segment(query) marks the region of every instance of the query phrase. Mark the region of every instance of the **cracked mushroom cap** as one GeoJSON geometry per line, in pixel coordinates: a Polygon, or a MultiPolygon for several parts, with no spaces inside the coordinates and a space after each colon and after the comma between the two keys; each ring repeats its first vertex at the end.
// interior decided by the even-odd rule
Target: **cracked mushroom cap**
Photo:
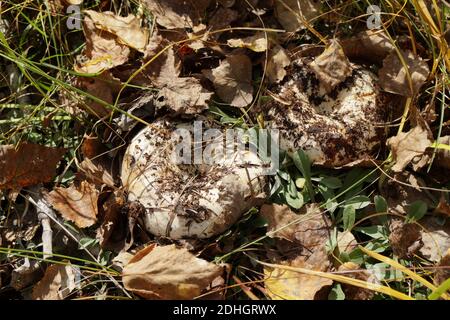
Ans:
{"type": "MultiPolygon", "coordinates": [[[[181,140],[180,135],[174,134],[177,129],[185,129],[192,133],[192,123],[173,122],[161,119],[140,131],[132,140],[124,156],[121,172],[121,179],[128,193],[128,202],[139,201],[145,208],[145,222],[147,230],[154,235],[173,239],[190,238],[208,238],[224,232],[255,204],[263,192],[266,181],[264,174],[264,166],[258,155],[248,150],[235,149],[231,157],[215,154],[215,161],[210,164],[180,164],[176,160],[180,152],[176,151],[181,140]]],[[[204,142],[201,148],[204,153],[212,142],[204,142]]],[[[209,140],[218,143],[223,142],[223,137],[209,140]]],[[[192,156],[197,148],[191,148],[192,156]]]]}
{"type": "Polygon", "coordinates": [[[274,99],[263,106],[263,111],[268,121],[268,127],[280,129],[280,147],[290,153],[303,149],[313,163],[330,167],[341,167],[357,161],[372,158],[377,153],[384,138],[384,124],[387,105],[385,95],[381,93],[377,83],[377,78],[372,72],[352,63],[353,72],[348,78],[334,88],[331,92],[327,93],[323,85],[309,66],[309,58],[302,57],[292,62],[287,71],[287,75],[281,83],[272,89],[274,99]]]}

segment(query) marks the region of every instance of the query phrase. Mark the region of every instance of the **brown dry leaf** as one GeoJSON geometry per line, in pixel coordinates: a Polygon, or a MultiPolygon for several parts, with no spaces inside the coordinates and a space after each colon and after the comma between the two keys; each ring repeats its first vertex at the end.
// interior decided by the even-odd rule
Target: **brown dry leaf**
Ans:
{"type": "Polygon", "coordinates": [[[283,80],[287,73],[285,68],[290,65],[290,59],[288,55],[282,46],[278,45],[272,48],[269,52],[268,61],[267,63],[266,74],[268,78],[271,83],[277,83],[283,80]]]}
{"type": "Polygon", "coordinates": [[[236,48],[246,48],[256,52],[263,52],[267,50],[268,46],[268,39],[266,38],[266,34],[263,32],[259,32],[255,34],[255,35],[244,38],[231,39],[227,40],[227,42],[228,46],[236,48]]]}
{"type": "Polygon", "coordinates": [[[179,72],[175,62],[175,55],[172,49],[168,52],[166,62],[162,68],[158,77],[155,81],[155,83],[159,89],[157,100],[163,98],[166,106],[171,109],[176,113],[189,114],[197,114],[208,108],[207,102],[211,97],[213,93],[210,92],[201,85],[199,80],[193,77],[179,77],[179,72]]]}
{"type": "Polygon", "coordinates": [[[340,41],[343,49],[346,56],[351,59],[368,60],[377,63],[381,63],[384,58],[396,48],[394,46],[384,31],[376,30],[366,30],[368,31],[363,31],[356,36],[351,38],[342,40],[340,41]]]}
{"type": "Polygon", "coordinates": [[[404,171],[393,175],[393,179],[386,179],[381,188],[381,195],[386,199],[390,213],[401,215],[406,215],[408,206],[415,201],[420,200],[426,203],[429,207],[433,207],[433,202],[429,195],[429,192],[425,192],[422,188],[426,186],[425,182],[421,179],[408,172],[404,171]]]}
{"type": "Polygon", "coordinates": [[[387,143],[391,150],[395,164],[391,169],[395,172],[400,172],[404,170],[409,163],[412,163],[413,169],[416,171],[426,165],[428,161],[423,156],[427,148],[430,147],[433,141],[429,137],[429,131],[419,125],[405,133],[402,132],[395,136],[388,139],[387,143]]]}
{"type": "MultiPolygon", "coordinates": [[[[224,29],[230,26],[231,23],[238,19],[238,13],[234,10],[227,8],[220,7],[209,20],[208,22],[208,26],[211,30],[215,30],[224,29]]],[[[218,34],[213,36],[215,37],[219,37],[220,35],[218,34]]]]}
{"type": "Polygon", "coordinates": [[[118,37],[112,33],[106,32],[96,27],[94,21],[89,16],[85,16],[83,24],[83,28],[86,40],[86,46],[83,53],[85,57],[78,57],[78,63],[74,66],[75,72],[91,74],[98,73],[123,64],[129,60],[130,49],[127,45],[119,41],[118,37]]]}
{"type": "MultiPolygon", "coordinates": [[[[348,262],[341,265],[338,269],[338,271],[344,273],[341,275],[351,278],[364,281],[370,283],[370,279],[374,279],[372,278],[370,273],[366,270],[360,270],[361,266],[351,262],[348,262]]],[[[346,300],[371,300],[374,295],[374,291],[346,284],[343,284],[342,287],[345,294],[346,300]]]]}
{"type": "Polygon", "coordinates": [[[143,0],[143,5],[155,17],[158,24],[168,29],[191,28],[198,25],[205,14],[206,9],[212,0],[179,1],[181,0],[143,0]]]}
{"type": "Polygon", "coordinates": [[[120,42],[140,52],[144,52],[149,37],[149,33],[148,29],[141,27],[141,19],[131,14],[126,17],[117,16],[112,12],[98,12],[90,10],[86,10],[85,12],[92,20],[96,28],[110,33],[115,35],[120,42]]]}
{"type": "Polygon", "coordinates": [[[285,30],[289,32],[295,32],[302,29],[306,29],[306,23],[320,15],[321,2],[314,0],[275,0],[275,13],[276,17],[285,30]]]}
{"type": "Polygon", "coordinates": [[[73,185],[67,188],[56,187],[56,188],[45,196],[46,200],[62,215],[64,219],[74,222],[78,227],[83,228],[91,226],[96,223],[98,211],[97,203],[98,199],[98,192],[93,185],[90,184],[86,181],[82,181],[79,186],[73,185]]]}
{"type": "Polygon", "coordinates": [[[301,209],[299,214],[294,213],[287,205],[282,205],[273,204],[262,206],[260,214],[268,221],[268,232],[269,236],[285,239],[300,244],[306,249],[312,252],[317,248],[322,247],[330,235],[330,231],[331,223],[329,219],[316,204],[307,205],[301,209]],[[295,220],[299,222],[286,226],[295,220]],[[279,229],[281,231],[274,232],[279,229]]]}
{"type": "Polygon", "coordinates": [[[126,229],[126,225],[127,221],[122,209],[125,204],[125,198],[122,192],[119,190],[111,194],[102,206],[103,213],[104,212],[102,224],[97,231],[97,237],[102,248],[118,252],[124,248],[127,234],[126,229]]]}
{"type": "MultiPolygon", "coordinates": [[[[213,93],[205,89],[197,78],[191,77],[180,77],[181,68],[181,64],[172,47],[162,53],[146,67],[145,73],[152,81],[159,90],[156,100],[162,101],[165,106],[173,111],[177,114],[196,114],[201,112],[208,108],[207,101],[212,97],[213,93]]],[[[155,32],[152,37],[148,46],[147,46],[144,59],[148,61],[161,52],[170,43],[159,34],[155,32]]]]}
{"type": "Polygon", "coordinates": [[[167,246],[147,247],[138,252],[135,256],[123,269],[123,281],[125,288],[147,299],[192,299],[199,295],[214,279],[222,274],[223,269],[219,266],[196,257],[186,249],[182,248],[178,248],[174,245],[167,246]]]}
{"type": "Polygon", "coordinates": [[[402,56],[407,68],[404,67],[396,51],[391,52],[383,61],[383,66],[379,71],[379,81],[381,86],[385,91],[403,96],[411,97],[417,93],[428,77],[430,71],[426,62],[420,57],[409,51],[399,50],[402,56]],[[410,73],[412,88],[408,79],[407,73],[410,73]]]}
{"type": "Polygon", "coordinates": [[[75,272],[74,268],[70,265],[53,264],[48,267],[43,278],[34,286],[32,294],[32,300],[62,300],[69,295],[72,290],[76,288],[75,279],[75,272]]]}
{"type": "MultiPolygon", "coordinates": [[[[78,77],[75,81],[75,85],[91,95],[101,100],[110,105],[113,104],[115,96],[120,89],[120,81],[112,76],[112,75],[108,70],[96,77],[78,77]]],[[[85,103],[86,105],[80,103],[79,106],[84,109],[87,109],[88,112],[98,117],[102,117],[106,116],[110,114],[112,110],[103,104],[88,98],[85,103]]]]}
{"type": "Polygon", "coordinates": [[[418,222],[424,229],[420,229],[423,245],[419,252],[422,256],[431,261],[438,263],[450,248],[450,220],[446,219],[444,224],[438,217],[430,216],[432,217],[426,217],[418,222]]]}
{"type": "MultiPolygon", "coordinates": [[[[284,260],[272,253],[269,254],[275,263],[321,271],[327,271],[331,265],[326,250],[325,245],[329,238],[330,234],[331,223],[326,215],[322,212],[317,204],[312,204],[303,208],[300,214],[294,214],[288,206],[273,204],[271,205],[264,205],[261,209],[261,214],[268,222],[268,234],[273,237],[289,240],[291,243],[283,243],[283,245],[289,247],[282,250],[291,251],[299,250],[301,251],[295,258],[284,260]],[[277,232],[273,232],[300,218],[299,222],[288,226],[277,232]]],[[[272,299],[285,299],[308,300],[322,298],[321,294],[323,289],[331,285],[331,280],[318,277],[285,270],[278,268],[264,268],[264,273],[268,278],[265,282],[266,288],[269,295],[272,299]]]]}
{"type": "Polygon", "coordinates": [[[95,185],[100,187],[103,185],[110,187],[114,187],[114,180],[111,175],[106,166],[106,162],[99,159],[93,160],[86,158],[80,163],[79,168],[80,171],[77,173],[77,177],[81,180],[85,180],[95,185]]]}
{"type": "Polygon", "coordinates": [[[313,71],[324,86],[325,90],[329,93],[339,84],[352,74],[352,67],[341,46],[337,40],[332,39],[322,54],[315,58],[315,59],[310,65],[313,71]]]}
{"type": "Polygon", "coordinates": [[[40,183],[50,182],[55,175],[56,167],[67,149],[57,148],[53,148],[31,143],[20,143],[17,148],[13,145],[8,145],[0,146],[0,189],[19,189],[23,187],[31,186],[40,183]]]}
{"type": "MultiPolygon", "coordinates": [[[[266,291],[269,297],[273,300],[312,300],[325,298],[321,293],[321,290],[332,285],[333,281],[325,278],[303,274],[296,272],[279,268],[274,268],[264,267],[264,273],[266,277],[265,284],[266,291]]],[[[308,265],[306,267],[304,262],[300,260],[299,261],[293,260],[295,261],[281,263],[281,264],[299,268],[306,268],[316,270],[318,270],[308,265]]]]}
{"type": "Polygon", "coordinates": [[[441,261],[437,264],[435,272],[434,281],[435,285],[438,286],[442,284],[445,281],[450,278],[450,249],[448,249],[444,257],[442,257],[441,261]]]}
{"type": "Polygon", "coordinates": [[[337,235],[337,248],[340,254],[341,253],[349,253],[355,249],[356,249],[358,244],[355,238],[352,233],[348,231],[343,231],[345,232],[338,232],[337,235]]]}
{"type": "Polygon", "coordinates": [[[420,228],[417,224],[413,223],[405,223],[403,219],[402,219],[396,217],[389,220],[389,228],[390,232],[389,239],[394,254],[400,258],[411,258],[423,245],[420,228]]]}
{"type": "Polygon", "coordinates": [[[235,107],[244,107],[248,105],[252,102],[253,98],[252,73],[252,64],[250,59],[245,54],[235,54],[227,57],[221,61],[219,66],[211,70],[203,70],[203,74],[211,81],[213,82],[217,95],[225,102],[235,107]]]}

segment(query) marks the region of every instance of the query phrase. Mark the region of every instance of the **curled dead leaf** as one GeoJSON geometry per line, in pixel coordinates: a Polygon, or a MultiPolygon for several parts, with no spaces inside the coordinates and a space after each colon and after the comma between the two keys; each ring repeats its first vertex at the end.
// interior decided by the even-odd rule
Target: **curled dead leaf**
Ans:
{"type": "Polygon", "coordinates": [[[275,0],[275,14],[279,22],[287,32],[295,32],[302,29],[306,28],[307,23],[315,18],[320,15],[321,2],[313,0],[304,0],[300,1],[296,0],[275,0]]]}
{"type": "Polygon", "coordinates": [[[426,165],[428,161],[428,157],[424,158],[423,156],[427,148],[430,147],[433,141],[429,137],[430,135],[428,130],[419,125],[406,132],[401,132],[397,135],[388,139],[387,143],[391,150],[395,163],[392,169],[395,172],[400,172],[404,170],[409,163],[412,163],[413,169],[416,171],[426,165]]]}
{"type": "Polygon", "coordinates": [[[277,45],[269,51],[268,61],[267,63],[266,74],[268,78],[270,83],[277,83],[283,80],[287,73],[285,68],[290,65],[290,59],[283,47],[277,45]]]}
{"type": "Polygon", "coordinates": [[[198,79],[193,77],[180,77],[181,66],[180,62],[175,53],[173,48],[166,48],[168,41],[158,34],[153,34],[149,44],[146,49],[145,58],[147,60],[153,59],[146,69],[145,72],[159,90],[156,100],[163,102],[159,103],[171,110],[176,114],[196,114],[201,112],[208,108],[207,102],[211,97],[213,93],[210,92],[203,87],[198,79]]]}
{"type": "Polygon", "coordinates": [[[350,59],[366,60],[376,63],[381,63],[385,57],[395,49],[395,48],[390,39],[383,30],[368,30],[360,32],[357,36],[346,39],[340,41],[345,54],[350,59]]]}
{"type": "Polygon", "coordinates": [[[86,10],[85,12],[91,19],[97,29],[105,31],[115,35],[118,39],[118,41],[140,52],[144,52],[149,37],[149,33],[148,29],[141,27],[141,19],[131,14],[126,17],[123,17],[116,15],[112,12],[98,12],[91,10],[86,10]]]}
{"type": "MultiPolygon", "coordinates": [[[[272,204],[261,207],[261,214],[268,222],[268,234],[272,237],[288,240],[290,242],[277,241],[279,250],[290,252],[300,251],[297,256],[287,259],[282,259],[277,252],[269,252],[269,256],[273,262],[279,264],[310,269],[320,271],[327,271],[331,266],[325,246],[330,234],[331,222],[315,203],[301,209],[301,214],[294,214],[288,206],[272,204]]],[[[264,267],[264,272],[267,277],[265,284],[268,294],[273,299],[311,300],[323,298],[322,291],[332,284],[332,280],[310,275],[297,273],[279,268],[264,267]]]]}
{"type": "Polygon", "coordinates": [[[422,58],[409,51],[399,50],[402,57],[401,60],[397,52],[398,51],[393,51],[383,60],[383,66],[379,71],[379,78],[381,87],[386,91],[404,96],[411,97],[416,94],[425,82],[430,72],[428,65],[422,58]],[[401,62],[404,61],[405,65],[401,62]]]}
{"type": "Polygon", "coordinates": [[[124,268],[122,276],[125,288],[147,299],[192,299],[199,295],[216,277],[220,276],[223,269],[219,266],[201,259],[197,258],[186,249],[182,248],[178,248],[174,245],[168,246],[150,246],[143,249],[134,256],[124,268]]]}
{"type": "Polygon", "coordinates": [[[324,52],[316,58],[310,65],[311,68],[321,82],[328,94],[339,84],[352,74],[352,67],[341,46],[337,40],[330,40],[330,41],[324,52]]]}
{"type": "MultiPolygon", "coordinates": [[[[309,275],[279,268],[264,267],[264,273],[266,277],[265,284],[266,291],[269,297],[273,300],[312,300],[324,298],[326,295],[321,294],[322,290],[332,285],[333,281],[322,277],[309,275]]],[[[290,267],[305,268],[305,264],[304,261],[299,260],[295,261],[281,263],[290,267]]],[[[311,268],[308,264],[306,267],[313,270],[317,270],[317,268],[311,268]]]]}
{"type": "MultiPolygon", "coordinates": [[[[361,266],[351,262],[348,262],[343,264],[338,268],[338,272],[342,272],[344,276],[355,279],[360,280],[371,283],[375,278],[366,270],[361,270],[361,266]]],[[[374,295],[374,291],[354,286],[347,284],[342,285],[346,300],[368,300],[372,299],[374,295]]]]}
{"type": "Polygon", "coordinates": [[[235,107],[244,107],[248,105],[252,102],[253,98],[252,73],[252,64],[247,55],[241,54],[233,54],[222,60],[219,66],[211,70],[202,70],[205,77],[212,81],[216,90],[217,95],[225,102],[235,107]]]}
{"type": "Polygon", "coordinates": [[[75,270],[73,266],[69,265],[53,264],[48,267],[45,273],[43,278],[35,285],[33,289],[32,296],[33,300],[62,300],[70,294],[70,292],[76,288],[75,277],[77,270],[75,270]]]}
{"type": "Polygon", "coordinates": [[[26,143],[20,143],[17,148],[13,145],[8,145],[0,146],[0,189],[19,189],[23,187],[31,186],[40,183],[50,182],[55,175],[56,167],[67,149],[48,147],[36,144],[26,143]]]}
{"type": "Polygon", "coordinates": [[[450,249],[448,249],[446,253],[439,262],[436,266],[437,267],[435,273],[434,277],[434,281],[435,285],[439,286],[440,285],[448,279],[450,278],[450,249]]]}
{"type": "Polygon", "coordinates": [[[107,70],[123,64],[127,62],[130,52],[130,48],[125,44],[119,41],[118,37],[110,32],[106,32],[96,27],[95,23],[90,17],[86,15],[83,22],[83,29],[86,40],[86,46],[83,52],[84,56],[78,56],[78,62],[74,67],[75,71],[80,73],[93,74],[107,70]]]}
{"type": "Polygon", "coordinates": [[[402,219],[396,217],[389,220],[389,228],[390,232],[389,239],[392,249],[395,255],[401,258],[409,258],[413,256],[423,245],[420,228],[417,224],[413,223],[405,223],[403,219],[402,219]]]}
{"type": "Polygon", "coordinates": [[[96,223],[98,211],[97,205],[98,197],[98,192],[93,185],[89,184],[87,181],[83,181],[78,185],[72,185],[67,188],[57,187],[45,196],[46,200],[62,215],[64,219],[74,222],[78,227],[83,228],[91,226],[96,223]]]}
{"type": "Polygon", "coordinates": [[[143,3],[146,8],[156,19],[156,23],[168,29],[191,28],[199,24],[205,12],[211,1],[211,0],[181,1],[177,0],[144,0],[143,3]]]}
{"type": "Polygon", "coordinates": [[[437,217],[426,217],[418,222],[424,228],[420,230],[423,245],[419,252],[422,256],[431,261],[437,263],[444,257],[446,253],[450,248],[450,219],[445,219],[443,223],[442,220],[437,217]]]}

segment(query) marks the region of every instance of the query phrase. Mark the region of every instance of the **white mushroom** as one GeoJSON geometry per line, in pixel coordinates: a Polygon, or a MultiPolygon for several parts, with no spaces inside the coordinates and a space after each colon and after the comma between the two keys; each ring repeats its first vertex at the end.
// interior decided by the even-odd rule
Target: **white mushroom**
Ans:
{"type": "Polygon", "coordinates": [[[325,89],[309,66],[308,58],[299,58],[290,65],[287,75],[281,84],[273,88],[274,98],[263,107],[264,114],[269,122],[268,127],[280,129],[280,147],[290,153],[303,149],[313,163],[333,167],[340,167],[355,161],[369,158],[377,152],[384,135],[383,124],[387,108],[384,96],[380,91],[377,83],[377,77],[369,71],[352,63],[353,74],[327,94],[325,89]]]}
{"type": "MultiPolygon", "coordinates": [[[[199,149],[206,152],[208,147],[213,146],[211,154],[215,160],[208,164],[182,164],[178,163],[181,158],[179,150],[181,139],[177,129],[185,129],[192,135],[192,123],[183,123],[160,119],[138,133],[132,140],[124,156],[121,174],[122,182],[128,193],[128,201],[139,201],[146,209],[145,223],[148,231],[155,235],[174,239],[187,238],[207,238],[222,233],[238,220],[242,214],[252,207],[263,191],[266,181],[263,164],[255,152],[236,148],[230,153],[231,157],[216,152],[213,143],[220,147],[224,137],[212,139],[205,142],[199,149]]],[[[197,146],[191,150],[193,156],[197,146]]],[[[234,148],[238,143],[233,143],[234,148]]]]}

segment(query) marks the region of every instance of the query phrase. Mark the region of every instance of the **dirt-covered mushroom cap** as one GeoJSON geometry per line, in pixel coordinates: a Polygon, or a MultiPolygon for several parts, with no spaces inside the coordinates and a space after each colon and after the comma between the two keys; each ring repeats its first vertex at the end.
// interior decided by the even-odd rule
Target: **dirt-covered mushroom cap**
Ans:
{"type": "MultiPolygon", "coordinates": [[[[175,122],[161,119],[140,131],[132,140],[124,156],[121,173],[122,182],[128,193],[128,201],[139,201],[146,209],[145,223],[148,231],[155,235],[174,239],[187,238],[207,238],[224,232],[241,217],[243,213],[252,207],[264,193],[266,181],[264,166],[257,154],[247,149],[235,148],[228,156],[211,153],[215,159],[209,164],[180,164],[180,148],[181,135],[177,133],[181,128],[193,135],[192,123],[175,122]]],[[[221,142],[221,138],[204,142],[201,148],[204,156],[212,141],[221,142]]],[[[198,145],[191,149],[193,155],[198,145]]]]}
{"type": "Polygon", "coordinates": [[[353,72],[349,77],[328,93],[309,65],[311,59],[302,57],[292,62],[287,71],[287,75],[280,84],[271,89],[275,98],[263,106],[263,111],[269,127],[280,129],[280,147],[290,153],[303,149],[313,163],[331,167],[340,167],[352,162],[373,157],[378,151],[384,136],[384,130],[383,125],[387,108],[385,95],[381,93],[377,83],[377,77],[371,72],[358,65],[352,64],[353,72]]]}

